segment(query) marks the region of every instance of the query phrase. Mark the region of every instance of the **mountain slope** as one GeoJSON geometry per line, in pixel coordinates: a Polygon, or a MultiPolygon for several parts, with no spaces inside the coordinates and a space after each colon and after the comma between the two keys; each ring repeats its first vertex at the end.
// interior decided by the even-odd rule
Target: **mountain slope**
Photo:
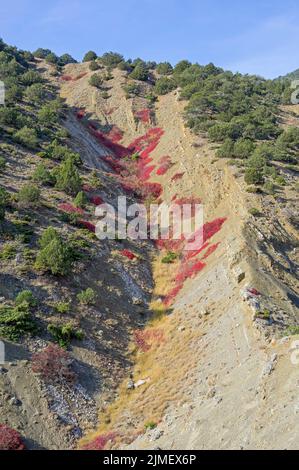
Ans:
{"type": "MultiPolygon", "coordinates": [[[[279,93],[255,79],[235,77],[236,85],[254,91],[250,120],[256,118],[256,128],[248,127],[246,111],[230,104],[243,118],[231,127],[221,121],[235,119],[219,111],[223,103],[212,95],[208,106],[198,89],[203,82],[196,83],[195,97],[188,102],[181,95],[186,92],[183,82],[189,80],[187,72],[180,78],[182,90],[174,89],[155,98],[154,80],[160,75],[153,69],[149,81],[133,80],[126,71],[100,65],[101,87],[92,86],[90,63],[68,64],[61,72],[41,59],[30,65],[65,102],[59,126],[67,131],[62,143],[80,154],[83,165],[77,167],[88,202],[84,210],[84,219],[60,213],[74,206],[74,196],[54,186],[37,183],[42,190],[41,206],[22,208],[15,198],[6,212],[5,227],[14,222],[14,214],[28,222],[35,230],[28,243],[21,243],[12,257],[1,261],[1,293],[5,305],[14,305],[16,295],[23,289],[31,289],[38,300],[38,307],[32,312],[42,328],[38,335],[15,344],[6,340],[10,360],[1,376],[2,396],[1,419],[22,432],[29,448],[73,448],[81,444],[91,448],[113,447],[183,449],[220,448],[295,448],[298,435],[296,416],[296,366],[291,361],[290,349],[296,336],[281,340],[284,335],[298,332],[296,264],[298,260],[296,170],[293,147],[281,155],[280,128],[298,127],[297,107],[280,106],[278,116],[256,108],[266,93],[274,113],[278,113],[275,102],[279,93]],[[180,244],[124,241],[99,241],[94,237],[95,207],[101,199],[116,206],[117,195],[126,195],[130,201],[202,202],[204,206],[204,247],[189,255],[180,244]],[[72,339],[68,347],[77,377],[76,384],[48,384],[32,370],[32,357],[56,339],[47,326],[70,322],[85,333],[82,339],[72,339]],[[35,258],[41,234],[49,225],[54,226],[68,242],[73,237],[85,256],[74,261],[72,272],[63,277],[38,272],[32,262],[24,272],[24,249],[29,248],[35,258]],[[267,191],[260,181],[248,187],[244,180],[247,159],[237,158],[226,134],[239,131],[261,135],[257,148],[266,143],[265,133],[270,132],[271,153],[263,168],[262,182],[275,184],[275,192],[267,191]],[[79,302],[78,295],[90,286],[97,296],[92,304],[79,302]],[[221,133],[220,142],[202,129],[207,120],[221,133]],[[71,310],[62,314],[55,307],[60,300],[71,301],[71,310]],[[219,151],[228,141],[231,159],[220,158],[219,151]],[[170,251],[174,257],[174,263],[164,263],[170,251]],[[186,104],[189,123],[195,134],[185,125],[186,104]],[[218,110],[211,113],[217,99],[218,110]]],[[[2,150],[14,148],[16,153],[1,177],[10,193],[17,195],[23,182],[30,181],[37,164],[47,162],[53,175],[62,162],[15,144],[6,128],[2,150]]],[[[220,70],[208,65],[200,70],[206,88],[223,86],[225,100],[230,84],[220,70]]],[[[50,137],[44,136],[39,150],[47,150],[50,137]]],[[[235,136],[232,145],[243,143],[244,138],[235,136]]],[[[260,178],[260,167],[253,166],[255,171],[260,178]]],[[[51,139],[58,136],[48,128],[51,139]]],[[[5,231],[0,242],[5,245],[5,231]]]]}
{"type": "MultiPolygon", "coordinates": [[[[151,175],[151,180],[163,185],[163,200],[169,201],[177,194],[181,197],[202,198],[205,210],[205,221],[226,218],[224,225],[212,238],[213,246],[219,245],[214,253],[208,256],[204,270],[193,279],[187,280],[171,307],[171,315],[153,320],[146,330],[161,338],[148,340],[152,347],[148,352],[135,351],[136,363],[133,376],[136,381],[145,380],[144,384],[132,391],[128,390],[126,380],[120,390],[120,397],[100,419],[100,427],[95,436],[109,436],[119,447],[139,435],[129,448],[151,448],[157,445],[163,448],[295,448],[298,431],[294,411],[297,405],[295,396],[286,407],[281,404],[295,383],[296,367],[291,364],[288,350],[291,340],[281,343],[273,337],[275,329],[298,322],[296,307],[290,302],[292,287],[296,289],[294,274],[296,241],[283,210],[285,206],[271,197],[246,193],[242,173],[221,160],[215,161],[214,149],[203,137],[195,138],[184,125],[182,117],[185,104],[179,101],[177,91],[160,97],[155,107],[155,125],[165,131],[152,155],[155,165],[165,155],[170,155],[173,166],[164,176],[151,175]],[[248,293],[248,288],[260,291],[259,302],[265,310],[271,311],[271,319],[257,315],[257,307],[248,293]],[[248,213],[252,206],[260,208],[263,217],[258,219],[248,213]],[[288,266],[284,269],[281,263],[283,246],[287,247],[288,266]],[[155,430],[144,433],[144,426],[150,422],[159,423],[155,430]],[[289,379],[284,385],[283,378],[287,372],[289,379]],[[184,174],[178,179],[172,177],[178,174],[184,174]],[[277,244],[271,245],[274,237],[277,244]]],[[[102,103],[99,92],[92,90],[88,98],[82,95],[88,84],[88,74],[86,65],[68,66],[68,72],[74,75],[87,74],[73,84],[63,83],[62,94],[70,105],[85,109],[88,114],[110,125],[116,125],[125,133],[122,141],[125,145],[144,132],[151,125],[134,124],[134,113],[136,106],[143,107],[137,98],[126,100],[121,86],[124,82],[124,74],[115,70],[109,86],[111,98],[102,103]]],[[[159,309],[159,297],[168,294],[171,272],[161,271],[161,254],[154,264],[154,278],[156,282],[154,307],[159,309]]]]}

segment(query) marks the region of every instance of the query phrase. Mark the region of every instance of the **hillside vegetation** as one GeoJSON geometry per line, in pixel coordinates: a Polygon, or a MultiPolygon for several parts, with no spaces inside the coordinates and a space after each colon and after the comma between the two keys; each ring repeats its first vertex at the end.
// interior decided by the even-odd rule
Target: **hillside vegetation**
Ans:
{"type": "Polygon", "coordinates": [[[299,145],[298,106],[290,106],[290,80],[266,80],[257,76],[234,74],[210,64],[204,66],[184,60],[175,65],[126,59],[113,51],[100,56],[89,50],[79,64],[68,53],[60,57],[42,47],[33,53],[19,50],[0,41],[0,78],[6,86],[6,100],[0,111],[0,336],[5,342],[7,357],[0,375],[0,435],[13,436],[3,446],[35,448],[150,448],[158,444],[165,448],[293,447],[291,435],[283,431],[287,425],[297,433],[292,400],[282,409],[283,397],[290,392],[296,371],[288,362],[287,351],[299,331],[297,270],[298,254],[298,159],[299,145]],[[203,246],[188,253],[184,241],[100,240],[95,236],[95,207],[105,201],[115,206],[119,195],[126,195],[130,202],[143,202],[147,208],[153,202],[204,203],[203,246]],[[286,390],[282,387],[284,373],[290,377],[286,390]],[[276,397],[275,412],[271,414],[269,402],[276,397]],[[271,429],[272,416],[280,417],[271,429]]]}

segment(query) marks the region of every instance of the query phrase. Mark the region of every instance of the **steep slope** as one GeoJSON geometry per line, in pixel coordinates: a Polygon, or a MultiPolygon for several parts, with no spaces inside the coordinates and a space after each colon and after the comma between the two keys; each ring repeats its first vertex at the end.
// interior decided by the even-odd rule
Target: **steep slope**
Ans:
{"type": "MultiPolygon", "coordinates": [[[[133,375],[137,388],[130,390],[125,381],[119,392],[119,398],[100,418],[100,427],[93,445],[104,441],[110,445],[121,446],[133,440],[129,448],[151,448],[157,445],[163,448],[295,448],[299,430],[296,421],[297,400],[295,393],[297,369],[291,362],[289,349],[293,339],[277,340],[288,325],[298,324],[298,312],[294,301],[296,288],[295,269],[297,243],[295,233],[284,212],[285,203],[272,197],[247,193],[242,173],[222,160],[215,160],[214,148],[202,137],[197,139],[185,128],[182,117],[184,106],[176,91],[161,97],[155,107],[155,116],[144,123],[134,119],[135,112],[144,108],[144,101],[138,98],[126,99],[122,86],[125,82],[125,74],[117,70],[113,71],[114,78],[109,81],[109,98],[104,100],[96,88],[87,92],[89,73],[87,64],[67,66],[67,75],[75,77],[87,74],[78,80],[62,82],[62,94],[70,106],[81,109],[92,119],[97,119],[109,128],[116,125],[124,135],[120,143],[126,146],[154,125],[164,131],[160,141],[151,154],[155,168],[150,170],[150,181],[163,185],[163,201],[185,198],[200,198],[204,204],[205,222],[222,221],[212,233],[210,245],[200,255],[203,265],[199,274],[189,272],[184,283],[176,290],[171,308],[162,315],[155,316],[146,329],[142,339],[149,347],[135,346],[133,350],[136,364],[133,375]],[[155,174],[164,156],[170,156],[171,163],[165,172],[155,174]],[[253,207],[259,207],[264,217],[256,218],[248,212],[253,207]]],[[[174,270],[181,268],[176,264],[168,268],[162,265],[163,250],[153,263],[154,279],[156,283],[152,307],[161,312],[162,299],[172,291],[174,270]]],[[[296,195],[291,193],[288,200],[296,195]]]]}
{"type": "MultiPolygon", "coordinates": [[[[10,128],[1,130],[1,154],[5,156],[6,166],[1,172],[1,186],[8,191],[10,203],[1,226],[0,240],[1,266],[0,279],[1,319],[5,308],[13,308],[17,294],[30,291],[35,299],[34,308],[31,314],[38,326],[35,336],[23,335],[15,339],[0,335],[5,347],[5,361],[0,370],[0,421],[20,431],[27,448],[65,449],[73,448],[82,434],[97,423],[98,410],[116,395],[118,384],[128,375],[131,368],[131,360],[127,353],[132,331],[144,325],[148,311],[148,301],[153,287],[149,261],[151,247],[141,243],[112,241],[100,242],[94,235],[94,209],[100,199],[115,203],[117,195],[123,194],[122,188],[108,176],[107,167],[101,159],[110,154],[110,150],[96,140],[80,123],[71,110],[65,109],[58,129],[63,137],[59,141],[63,150],[72,149],[80,154],[83,165],[78,169],[86,197],[84,210],[74,206],[74,196],[49,184],[36,183],[40,190],[39,200],[34,204],[20,204],[18,198],[21,188],[32,181],[35,170],[40,165],[44,165],[54,173],[62,162],[57,158],[48,158],[36,150],[31,150],[13,140],[10,128]],[[48,227],[53,227],[74,247],[77,256],[70,273],[61,277],[36,269],[34,263],[39,245],[39,239],[48,227]],[[36,374],[32,361],[50,345],[60,340],[53,334],[59,326],[81,332],[76,340],[68,341],[67,361],[72,364],[77,379],[74,384],[58,380],[61,364],[50,382],[43,379],[48,366],[43,363],[43,374],[36,374]],[[95,293],[91,302],[80,302],[77,296],[88,288],[95,293]],[[127,257],[127,252],[134,254],[134,260],[127,257]],[[71,218],[74,211],[79,217],[71,218]]],[[[30,64],[31,69],[45,77],[44,87],[53,94],[59,84],[51,73],[52,68],[42,61],[30,64]]],[[[38,151],[46,148],[56,129],[50,123],[46,139],[38,141],[38,151]]],[[[28,112],[28,103],[24,100],[19,103],[28,112]]],[[[49,357],[50,363],[55,365],[55,357],[49,357]]],[[[35,104],[34,111],[36,116],[40,108],[35,104]]]]}
{"type": "MultiPolygon", "coordinates": [[[[298,438],[296,386],[297,366],[290,354],[296,355],[295,336],[280,338],[298,330],[298,290],[296,267],[298,261],[296,167],[278,161],[273,164],[288,184],[280,186],[275,194],[248,192],[242,165],[217,156],[217,145],[209,143],[204,132],[194,135],[184,124],[185,103],[178,89],[153,100],[153,81],[141,82],[128,79],[127,72],[99,67],[103,82],[99,88],[89,84],[92,73],[89,63],[67,65],[61,73],[41,59],[29,65],[46,79],[47,93],[58,92],[66,103],[58,125],[38,129],[42,137],[38,153],[14,142],[9,125],[2,136],[1,149],[9,163],[0,176],[12,199],[1,236],[1,254],[13,244],[13,256],[1,256],[1,294],[4,307],[11,307],[20,291],[30,289],[39,303],[33,314],[40,327],[39,335],[15,343],[5,340],[8,361],[0,371],[1,398],[0,419],[22,432],[27,448],[75,448],[78,444],[91,448],[151,448],[157,446],[167,449],[236,448],[295,448],[298,438]],[[186,252],[183,242],[98,240],[94,235],[96,221],[95,208],[102,200],[115,206],[119,195],[126,195],[131,202],[142,201],[147,205],[153,201],[181,204],[202,202],[204,207],[203,247],[193,252],[186,252]],[[87,201],[84,211],[74,207],[74,196],[53,185],[38,183],[42,196],[37,207],[22,207],[18,202],[19,187],[32,180],[36,166],[45,162],[54,176],[62,162],[55,156],[46,156],[50,137],[79,153],[83,163],[78,169],[87,201]],[[75,384],[45,383],[32,368],[32,358],[57,338],[51,334],[54,325],[69,325],[84,333],[69,344],[69,358],[77,375],[75,384]],[[78,252],[71,273],[59,278],[49,272],[39,273],[34,264],[42,234],[48,226],[54,227],[78,252]],[[79,302],[81,293],[91,287],[96,297],[91,304],[79,302]],[[30,226],[29,240],[20,239],[17,229],[21,222],[30,226]],[[56,308],[61,301],[70,305],[66,312],[56,308]],[[129,82],[139,89],[133,93],[128,91],[129,82]]],[[[298,126],[297,107],[279,109],[281,126],[298,126]]]]}

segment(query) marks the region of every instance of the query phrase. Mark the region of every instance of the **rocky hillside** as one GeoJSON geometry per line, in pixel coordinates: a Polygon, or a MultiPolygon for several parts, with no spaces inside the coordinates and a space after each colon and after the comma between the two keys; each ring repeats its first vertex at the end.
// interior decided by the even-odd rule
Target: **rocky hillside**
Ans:
{"type": "MultiPolygon", "coordinates": [[[[203,67],[182,60],[173,70],[169,64],[128,63],[116,54],[106,54],[101,58],[87,57],[85,62],[58,65],[42,58],[27,57],[15,77],[19,89],[18,104],[0,109],[2,167],[1,176],[3,219],[1,225],[0,333],[6,345],[6,361],[0,373],[1,393],[0,422],[18,430],[28,448],[161,448],[165,449],[250,448],[295,448],[298,439],[297,367],[291,360],[293,343],[299,331],[297,267],[298,257],[297,168],[299,141],[297,106],[288,106],[289,87],[254,77],[235,76],[211,65],[203,67]],[[203,247],[187,253],[184,242],[98,240],[95,236],[95,206],[104,201],[115,205],[117,195],[125,195],[133,201],[178,203],[204,203],[203,247]],[[25,74],[39,76],[40,92],[33,104],[25,74]],[[36,141],[30,145],[22,136],[24,127],[36,129],[36,141]],[[7,110],[17,112],[22,118],[6,120],[7,110]]],[[[20,60],[13,50],[9,62],[20,60]]]]}

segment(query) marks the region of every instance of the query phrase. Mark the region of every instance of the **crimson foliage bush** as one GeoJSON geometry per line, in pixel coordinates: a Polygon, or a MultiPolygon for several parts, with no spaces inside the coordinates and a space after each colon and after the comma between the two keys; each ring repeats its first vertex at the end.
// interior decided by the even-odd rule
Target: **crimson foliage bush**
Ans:
{"type": "Polygon", "coordinates": [[[0,450],[24,450],[25,446],[23,442],[22,441],[20,434],[15,430],[11,428],[4,424],[0,424],[0,450]]]}
{"type": "Polygon", "coordinates": [[[33,372],[37,373],[45,382],[63,382],[72,383],[76,380],[76,375],[73,369],[72,365],[73,361],[70,354],[56,344],[49,344],[46,348],[39,352],[34,355],[32,359],[32,368],[33,372]]]}

